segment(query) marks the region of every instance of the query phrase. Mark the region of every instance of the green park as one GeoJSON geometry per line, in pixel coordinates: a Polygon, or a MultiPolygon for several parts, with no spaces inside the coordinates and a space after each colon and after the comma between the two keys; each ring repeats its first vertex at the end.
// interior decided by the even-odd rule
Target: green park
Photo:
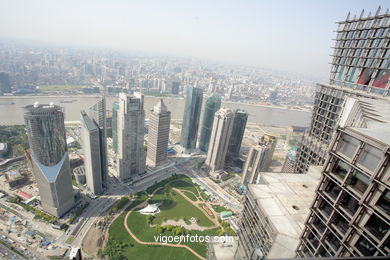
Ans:
{"type": "Polygon", "coordinates": [[[205,236],[225,235],[223,234],[235,235],[229,224],[219,219],[218,214],[207,202],[209,196],[198,184],[193,183],[191,179],[183,175],[177,175],[169,178],[148,188],[146,191],[140,192],[132,196],[132,200],[128,203],[128,207],[114,220],[109,229],[109,238],[103,250],[99,251],[98,256],[105,256],[109,259],[156,259],[164,260],[165,259],[203,259],[207,258],[207,243],[185,241],[176,243],[174,242],[166,244],[160,243],[156,243],[155,238],[161,234],[163,236],[182,236],[191,235],[205,236]],[[140,210],[150,204],[159,205],[159,213],[152,215],[141,214],[140,210]]]}

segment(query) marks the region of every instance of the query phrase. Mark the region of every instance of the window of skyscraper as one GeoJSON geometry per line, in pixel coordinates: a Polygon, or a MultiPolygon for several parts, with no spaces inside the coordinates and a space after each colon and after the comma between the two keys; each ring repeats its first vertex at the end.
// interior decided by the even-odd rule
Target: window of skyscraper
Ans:
{"type": "Polygon", "coordinates": [[[357,170],[353,170],[349,176],[346,182],[352,189],[353,191],[357,191],[361,195],[364,193],[368,186],[370,182],[370,180],[368,176],[357,170]]]}
{"type": "Polygon", "coordinates": [[[373,235],[379,240],[382,240],[389,230],[389,225],[383,220],[376,215],[374,214],[373,213],[365,226],[370,232],[373,235]]]}
{"type": "Polygon", "coordinates": [[[338,151],[349,158],[353,158],[354,155],[360,143],[359,140],[348,135],[343,135],[339,146],[338,151]]]}
{"type": "Polygon", "coordinates": [[[332,173],[336,175],[340,180],[341,181],[343,181],[346,175],[351,168],[348,164],[340,160],[338,160],[335,165],[332,171],[332,173]]]}
{"type": "Polygon", "coordinates": [[[357,163],[361,165],[365,168],[373,172],[376,169],[380,162],[383,156],[383,153],[378,149],[366,144],[358,158],[357,163]]]}

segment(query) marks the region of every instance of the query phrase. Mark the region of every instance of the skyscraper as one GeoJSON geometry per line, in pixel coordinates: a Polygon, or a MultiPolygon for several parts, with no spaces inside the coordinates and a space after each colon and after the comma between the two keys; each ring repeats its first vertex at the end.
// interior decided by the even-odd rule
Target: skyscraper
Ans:
{"type": "Polygon", "coordinates": [[[259,141],[259,142],[251,146],[244,166],[242,178],[241,183],[244,184],[257,184],[260,176],[260,172],[268,171],[276,144],[276,137],[268,135],[264,135],[259,141]]]}
{"type": "Polygon", "coordinates": [[[89,114],[91,118],[95,121],[100,128],[104,129],[106,126],[106,102],[105,98],[102,98],[95,104],[89,108],[89,114]]]}
{"type": "Polygon", "coordinates": [[[266,157],[265,159],[264,166],[264,170],[267,171],[269,170],[272,160],[273,155],[276,147],[277,141],[276,137],[268,134],[264,134],[264,136],[260,139],[260,143],[267,146],[269,148],[269,152],[266,157]]]}
{"type": "Polygon", "coordinates": [[[234,113],[230,109],[222,108],[216,112],[213,126],[211,134],[210,143],[205,163],[211,171],[215,171],[222,170],[224,167],[229,141],[233,125],[234,119],[234,113]]]}
{"type": "Polygon", "coordinates": [[[119,103],[117,102],[113,102],[112,105],[112,141],[113,149],[117,154],[118,150],[118,119],[119,103]]]}
{"type": "Polygon", "coordinates": [[[390,105],[390,100],[365,98],[361,97],[355,98],[348,97],[345,101],[343,111],[340,116],[340,121],[330,145],[329,154],[322,169],[322,175],[309,216],[306,220],[297,253],[297,257],[340,257],[363,256],[388,256],[390,252],[389,236],[390,224],[390,191],[389,187],[390,165],[390,105]]]}
{"type": "Polygon", "coordinates": [[[10,83],[9,76],[6,72],[0,72],[0,95],[2,95],[4,93],[10,93],[11,91],[11,87],[10,83]]]}
{"type": "Polygon", "coordinates": [[[55,216],[59,217],[63,215],[73,207],[75,203],[73,193],[67,148],[65,136],[64,115],[61,107],[50,104],[39,104],[37,102],[33,105],[25,106],[24,118],[31,151],[31,157],[34,176],[38,186],[42,206],[45,211],[55,216]]]}
{"type": "Polygon", "coordinates": [[[100,194],[104,191],[103,181],[107,179],[104,175],[104,165],[103,161],[106,156],[104,153],[106,151],[103,147],[105,143],[103,130],[98,126],[96,122],[89,117],[83,109],[80,113],[81,115],[81,136],[85,158],[84,159],[86,180],[86,184],[89,190],[94,194],[100,194]]]}
{"type": "Polygon", "coordinates": [[[171,88],[171,93],[173,94],[177,94],[175,95],[179,94],[180,84],[180,82],[174,81],[173,80],[171,88]]]}
{"type": "Polygon", "coordinates": [[[248,116],[247,112],[243,110],[237,109],[234,112],[235,114],[233,127],[231,136],[229,142],[228,152],[227,157],[232,160],[239,158],[239,154],[246,125],[248,116]]]}
{"type": "Polygon", "coordinates": [[[389,87],[390,67],[390,51],[388,48],[388,43],[390,19],[390,13],[379,14],[379,9],[376,14],[372,16],[363,17],[363,11],[359,18],[348,16],[346,20],[338,23],[336,39],[329,82],[329,84],[318,84],[316,93],[314,106],[312,114],[311,124],[298,146],[295,167],[295,171],[299,173],[305,172],[310,164],[318,165],[322,165],[325,161],[327,155],[326,151],[336,127],[344,99],[348,96],[383,97],[390,95],[389,87]]]}
{"type": "Polygon", "coordinates": [[[221,103],[221,98],[219,94],[215,93],[208,97],[206,101],[203,114],[199,144],[199,149],[204,152],[207,152],[209,146],[210,138],[214,120],[215,113],[220,109],[221,103]]]}
{"type": "Polygon", "coordinates": [[[203,90],[199,88],[195,88],[191,86],[186,86],[186,99],[184,111],[182,127],[181,136],[181,145],[185,153],[191,153],[196,147],[197,137],[201,110],[202,106],[203,94],[203,90]]]}
{"type": "Polygon", "coordinates": [[[122,180],[128,180],[135,177],[137,175],[145,172],[145,162],[144,137],[144,123],[145,119],[144,104],[144,98],[142,94],[136,91],[133,96],[122,93],[119,94],[118,128],[118,169],[117,173],[119,178],[122,180]]]}
{"type": "Polygon", "coordinates": [[[171,112],[167,110],[167,108],[162,99],[154,106],[150,113],[148,139],[147,160],[147,164],[152,167],[158,166],[166,162],[167,158],[167,151],[169,138],[170,122],[171,116],[171,112]]]}
{"type": "Polygon", "coordinates": [[[107,158],[107,143],[106,138],[107,140],[106,117],[106,102],[105,98],[102,98],[95,104],[91,107],[90,106],[89,113],[90,117],[100,129],[100,148],[101,152],[100,155],[102,174],[101,173],[103,187],[105,188],[107,184],[108,173],[107,158]]]}

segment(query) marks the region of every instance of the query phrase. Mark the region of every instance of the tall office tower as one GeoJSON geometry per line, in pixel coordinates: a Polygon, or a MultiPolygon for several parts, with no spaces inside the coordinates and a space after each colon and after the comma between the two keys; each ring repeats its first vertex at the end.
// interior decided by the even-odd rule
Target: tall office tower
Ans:
{"type": "Polygon", "coordinates": [[[104,164],[103,160],[107,156],[104,154],[105,150],[103,147],[105,143],[103,139],[104,139],[104,134],[103,129],[100,128],[97,123],[88,116],[84,110],[80,111],[81,117],[81,136],[85,158],[84,158],[86,181],[87,188],[94,194],[101,194],[104,190],[103,182],[106,178],[104,175],[104,164]]]}
{"type": "Polygon", "coordinates": [[[10,83],[9,76],[6,72],[0,72],[0,95],[2,95],[4,93],[10,93],[11,91],[11,87],[10,83]]]}
{"type": "Polygon", "coordinates": [[[314,106],[312,114],[311,124],[298,146],[297,153],[297,158],[295,166],[295,171],[299,173],[305,172],[310,164],[321,165],[325,162],[326,156],[326,151],[336,127],[336,123],[339,117],[342,103],[346,96],[362,96],[374,98],[377,97],[389,96],[390,58],[389,41],[390,33],[389,29],[390,23],[390,13],[379,14],[379,9],[376,15],[364,17],[362,12],[359,18],[352,18],[348,15],[346,20],[338,23],[337,33],[330,76],[329,84],[318,84],[316,93],[314,106]]]}
{"type": "Polygon", "coordinates": [[[234,119],[234,114],[232,110],[226,108],[222,108],[216,112],[213,126],[211,134],[210,143],[205,163],[209,168],[213,172],[220,170],[224,168],[225,161],[229,143],[230,136],[232,131],[234,119]]]}
{"type": "Polygon", "coordinates": [[[331,142],[328,156],[322,170],[322,175],[310,213],[306,221],[300,243],[297,249],[297,257],[317,257],[382,256],[390,255],[390,188],[390,137],[389,133],[390,127],[390,100],[375,99],[359,97],[355,98],[348,97],[345,102],[343,111],[340,117],[340,123],[331,142]]]}
{"type": "Polygon", "coordinates": [[[251,146],[244,166],[243,173],[241,181],[242,184],[254,184],[258,183],[260,176],[260,172],[264,172],[269,170],[270,163],[272,159],[273,154],[276,144],[276,139],[274,136],[266,135],[260,139],[258,143],[254,144],[251,146]]]}
{"type": "Polygon", "coordinates": [[[237,109],[233,112],[235,113],[235,117],[232,132],[229,143],[228,151],[227,156],[230,160],[238,159],[243,137],[244,135],[246,125],[248,116],[247,112],[243,110],[237,109]]]}
{"type": "Polygon", "coordinates": [[[113,102],[112,107],[112,143],[113,149],[117,154],[118,150],[118,119],[119,103],[117,102],[113,102]]]}
{"type": "Polygon", "coordinates": [[[175,95],[179,94],[180,84],[180,82],[173,81],[172,84],[171,93],[173,94],[177,94],[175,95]]]}
{"type": "Polygon", "coordinates": [[[220,109],[221,103],[221,98],[219,94],[215,93],[208,97],[206,101],[203,114],[199,144],[199,149],[204,152],[207,152],[209,146],[210,138],[214,120],[215,113],[220,109]]]}
{"type": "Polygon", "coordinates": [[[107,135],[106,122],[106,101],[104,97],[101,99],[89,109],[89,113],[90,117],[96,124],[99,128],[101,133],[101,155],[102,179],[104,189],[107,185],[108,172],[107,159],[107,143],[106,139],[107,135]]]}
{"type": "Polygon", "coordinates": [[[274,152],[276,147],[277,140],[276,137],[268,134],[264,134],[264,136],[260,139],[260,143],[269,147],[269,152],[266,157],[265,160],[264,164],[264,168],[267,172],[269,170],[274,152]]]}
{"type": "Polygon", "coordinates": [[[202,106],[203,94],[203,90],[199,88],[195,88],[191,86],[186,86],[186,101],[185,105],[182,125],[181,138],[181,145],[184,150],[184,153],[191,153],[196,147],[197,137],[201,111],[202,106]]]}
{"type": "Polygon", "coordinates": [[[105,98],[102,98],[95,104],[89,108],[89,114],[91,118],[95,121],[100,128],[105,128],[106,124],[106,102],[105,98]]]}
{"type": "Polygon", "coordinates": [[[319,166],[311,167],[307,174],[276,173],[265,172],[261,174],[259,184],[249,184],[243,202],[243,209],[238,227],[238,244],[234,259],[241,260],[256,260],[278,258],[294,258],[296,249],[300,241],[300,235],[304,226],[304,222],[310,210],[313,196],[315,196],[315,190],[319,183],[320,175],[320,171],[319,166]]]}
{"type": "Polygon", "coordinates": [[[142,94],[136,91],[133,95],[129,95],[122,93],[119,94],[118,129],[118,177],[122,180],[127,180],[131,179],[137,175],[145,172],[145,162],[144,137],[144,123],[145,119],[144,102],[144,98],[142,94]]]}
{"type": "Polygon", "coordinates": [[[57,217],[62,216],[74,206],[75,202],[73,194],[69,161],[65,136],[64,115],[61,107],[50,104],[38,104],[37,101],[34,105],[30,105],[25,107],[24,117],[31,153],[32,166],[35,179],[38,186],[42,207],[47,212],[57,217]]]}
{"type": "Polygon", "coordinates": [[[295,146],[293,146],[288,152],[284,162],[282,168],[281,172],[290,173],[294,173],[294,168],[296,157],[296,151],[297,147],[295,146]]]}
{"type": "Polygon", "coordinates": [[[148,166],[155,167],[161,165],[167,160],[167,153],[169,137],[170,126],[171,112],[167,110],[167,108],[162,99],[153,107],[150,113],[149,128],[148,137],[147,162],[148,166]]]}

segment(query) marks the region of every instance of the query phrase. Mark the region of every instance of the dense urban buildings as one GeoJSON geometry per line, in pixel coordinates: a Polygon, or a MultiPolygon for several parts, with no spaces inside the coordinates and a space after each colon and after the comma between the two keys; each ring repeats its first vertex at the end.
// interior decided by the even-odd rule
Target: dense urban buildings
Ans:
{"type": "Polygon", "coordinates": [[[231,136],[229,141],[229,145],[228,149],[227,158],[235,160],[234,159],[239,159],[239,154],[245,130],[248,117],[248,115],[246,111],[238,109],[237,108],[234,112],[235,114],[233,127],[231,136]]]}
{"type": "Polygon", "coordinates": [[[107,178],[104,171],[105,167],[104,161],[106,157],[104,146],[105,145],[104,138],[104,131],[99,127],[97,123],[88,116],[85,111],[82,110],[80,113],[81,131],[81,137],[84,154],[84,160],[86,181],[87,189],[94,194],[101,194],[104,190],[105,182],[107,178]]]}
{"type": "Polygon", "coordinates": [[[244,208],[241,214],[238,233],[239,238],[237,250],[235,254],[235,259],[240,260],[255,260],[277,258],[294,258],[296,249],[299,242],[300,236],[311,205],[315,190],[319,182],[320,172],[318,167],[311,167],[307,174],[278,173],[270,172],[263,172],[260,176],[259,184],[249,184],[243,203],[244,208]]]}
{"type": "Polygon", "coordinates": [[[170,123],[171,117],[171,112],[167,108],[162,98],[154,107],[150,113],[149,121],[148,142],[147,153],[147,157],[146,161],[148,166],[155,167],[164,164],[167,160],[167,153],[169,138],[170,123]]]}
{"type": "Polygon", "coordinates": [[[203,94],[203,89],[197,88],[190,86],[186,86],[186,99],[183,118],[182,124],[181,139],[181,144],[184,153],[190,153],[195,150],[196,146],[201,110],[202,106],[203,94]]]}
{"type": "Polygon", "coordinates": [[[209,145],[211,133],[213,127],[214,117],[216,112],[220,109],[221,105],[221,98],[219,94],[215,93],[212,94],[212,95],[207,98],[203,109],[202,123],[200,127],[201,127],[199,145],[199,149],[204,152],[207,152],[209,145]]]}
{"type": "Polygon", "coordinates": [[[144,98],[142,94],[137,92],[132,95],[128,95],[123,93],[119,93],[119,107],[117,123],[118,139],[118,168],[117,173],[119,178],[123,181],[131,179],[145,172],[145,161],[144,136],[144,123],[145,119],[144,102],[144,98]]]}
{"type": "Polygon", "coordinates": [[[223,170],[225,163],[226,156],[228,148],[230,136],[232,131],[234,119],[234,114],[232,110],[226,108],[222,108],[215,113],[214,122],[211,134],[209,147],[205,163],[211,172],[215,172],[219,170],[223,170]]]}
{"type": "Polygon", "coordinates": [[[340,117],[340,122],[330,146],[329,155],[322,170],[321,182],[316,192],[316,196],[312,205],[310,215],[305,224],[305,228],[297,252],[298,257],[321,257],[334,256],[338,257],[359,256],[385,256],[390,254],[389,234],[390,222],[390,191],[389,187],[390,159],[389,149],[390,145],[390,101],[370,99],[361,97],[353,98],[348,97],[345,101],[343,111],[340,117]]]}
{"type": "Polygon", "coordinates": [[[390,68],[390,58],[389,41],[390,33],[389,29],[390,21],[390,15],[388,12],[384,14],[378,14],[366,16],[352,17],[348,16],[346,20],[338,23],[336,39],[334,50],[331,70],[329,84],[318,84],[317,88],[312,116],[311,124],[308,130],[305,134],[297,149],[297,157],[295,167],[295,171],[299,173],[305,172],[311,164],[318,165],[322,165],[325,161],[327,155],[326,150],[331,140],[336,128],[343,102],[346,96],[362,96],[374,98],[378,98],[390,96],[389,86],[390,68]]]}
{"type": "Polygon", "coordinates": [[[258,183],[260,176],[260,172],[264,172],[269,170],[269,168],[275,148],[276,144],[276,137],[268,135],[263,135],[257,143],[253,144],[250,148],[243,170],[241,181],[242,184],[254,184],[258,183]]]}
{"type": "Polygon", "coordinates": [[[40,104],[36,103],[25,107],[25,112],[24,116],[27,133],[31,151],[31,158],[34,176],[39,189],[39,193],[42,207],[45,211],[57,217],[62,216],[74,206],[75,202],[73,194],[69,161],[65,136],[64,115],[61,107],[51,104],[40,104]]]}

